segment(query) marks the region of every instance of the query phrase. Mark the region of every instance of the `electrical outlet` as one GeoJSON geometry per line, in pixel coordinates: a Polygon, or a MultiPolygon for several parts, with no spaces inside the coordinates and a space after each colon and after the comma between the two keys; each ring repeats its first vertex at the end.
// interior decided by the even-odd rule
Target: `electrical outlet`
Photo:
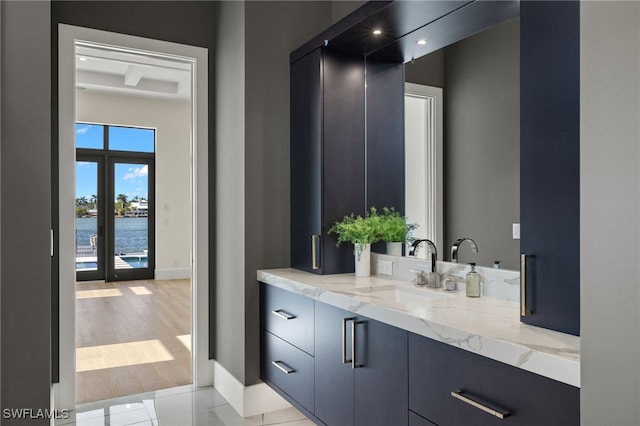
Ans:
{"type": "Polygon", "coordinates": [[[520,223],[513,223],[512,226],[512,231],[513,239],[515,239],[519,240],[520,238],[520,223]]]}
{"type": "Polygon", "coordinates": [[[378,269],[377,267],[379,276],[380,275],[384,275],[391,276],[393,275],[393,265],[392,261],[380,260],[378,260],[378,265],[377,263],[378,269]]]}

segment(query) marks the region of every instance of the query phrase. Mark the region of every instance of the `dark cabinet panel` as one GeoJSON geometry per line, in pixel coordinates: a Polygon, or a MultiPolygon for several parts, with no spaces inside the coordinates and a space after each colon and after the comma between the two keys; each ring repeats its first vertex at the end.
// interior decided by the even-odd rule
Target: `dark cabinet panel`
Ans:
{"type": "Polygon", "coordinates": [[[409,406],[411,410],[441,426],[454,425],[501,425],[507,423],[511,425],[561,425],[565,426],[579,425],[579,389],[454,347],[437,341],[409,333],[409,406]],[[463,397],[475,400],[488,407],[497,411],[508,411],[508,416],[503,420],[452,396],[454,391],[460,391],[463,397]]]}
{"type": "Polygon", "coordinates": [[[260,283],[261,320],[262,328],[282,338],[293,345],[312,355],[314,351],[313,323],[314,319],[314,300],[271,286],[260,283]]]}
{"type": "Polygon", "coordinates": [[[337,248],[335,235],[326,234],[335,221],[352,212],[363,215],[365,209],[364,202],[364,58],[321,48],[291,64],[290,72],[291,86],[291,254],[291,267],[322,274],[353,272],[354,268],[352,248],[346,245],[337,248]]]}
{"type": "Polygon", "coordinates": [[[389,425],[399,426],[408,424],[408,345],[407,338],[408,332],[373,320],[361,319],[355,324],[356,336],[356,358],[354,402],[355,410],[355,425],[361,426],[376,425],[384,426],[389,425]]]}
{"type": "Polygon", "coordinates": [[[350,325],[342,321],[354,317],[345,311],[316,301],[315,314],[315,342],[317,349],[315,355],[315,416],[328,425],[353,425],[354,421],[353,393],[354,387],[354,375],[351,363],[343,363],[346,354],[351,354],[351,341],[348,337],[343,348],[343,332],[347,333],[350,325]]]}
{"type": "Polygon", "coordinates": [[[523,322],[576,335],[579,334],[580,315],[579,220],[579,155],[580,133],[579,125],[580,99],[579,72],[580,6],[578,1],[549,2],[545,1],[521,1],[521,208],[521,253],[529,255],[526,262],[527,308],[532,311],[531,315],[522,317],[523,322]]]}
{"type": "Polygon", "coordinates": [[[437,425],[411,411],[409,411],[409,426],[437,426],[437,425]]]}
{"type": "Polygon", "coordinates": [[[276,386],[312,413],[314,409],[313,385],[314,381],[314,361],[313,357],[267,331],[263,330],[261,334],[261,375],[264,380],[276,386]]]}
{"type": "Polygon", "coordinates": [[[367,150],[367,188],[366,207],[393,207],[402,214],[405,209],[405,190],[404,111],[404,63],[375,62],[367,59],[367,150]]]}
{"type": "Polygon", "coordinates": [[[290,189],[291,207],[291,267],[311,271],[313,263],[312,256],[312,235],[322,234],[321,225],[322,194],[320,190],[322,173],[322,102],[321,51],[319,49],[291,65],[290,71],[290,139],[290,163],[291,185],[290,189]]]}
{"type": "Polygon", "coordinates": [[[315,396],[315,415],[328,425],[395,425],[399,426],[408,424],[407,332],[327,305],[316,302],[316,350],[315,361],[316,373],[315,396]],[[355,348],[351,343],[355,339],[355,348]]]}

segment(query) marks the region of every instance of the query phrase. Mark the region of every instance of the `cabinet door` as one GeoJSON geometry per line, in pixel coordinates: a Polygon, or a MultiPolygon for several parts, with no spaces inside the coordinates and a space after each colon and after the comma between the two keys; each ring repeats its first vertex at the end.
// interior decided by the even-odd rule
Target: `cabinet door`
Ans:
{"type": "Polygon", "coordinates": [[[365,180],[364,60],[363,56],[351,55],[321,47],[290,65],[290,109],[291,211],[291,265],[295,268],[322,274],[354,272],[353,247],[348,244],[336,248],[336,235],[328,235],[328,231],[336,221],[351,213],[364,214],[365,180]]]}
{"type": "Polygon", "coordinates": [[[355,323],[356,341],[356,361],[354,395],[355,417],[355,425],[360,426],[388,425],[401,426],[408,424],[408,332],[389,325],[372,320],[361,318],[355,323]]]}
{"type": "Polygon", "coordinates": [[[401,426],[408,424],[408,395],[407,332],[403,330],[324,304],[316,302],[315,313],[315,415],[329,426],[356,425],[362,426],[387,425],[401,426]],[[352,337],[356,345],[352,346],[352,337]],[[343,363],[343,358],[350,362],[343,363]],[[351,361],[355,354],[355,362],[351,361]]]}
{"type": "Polygon", "coordinates": [[[533,311],[531,315],[522,317],[523,322],[576,335],[579,335],[579,285],[580,281],[579,258],[579,145],[580,141],[579,124],[580,101],[579,96],[579,18],[580,6],[578,1],[549,2],[545,1],[521,1],[521,200],[521,253],[532,256],[527,259],[527,308],[533,311]]]}
{"type": "Polygon", "coordinates": [[[351,363],[342,363],[343,355],[351,353],[350,324],[344,324],[343,321],[354,316],[348,312],[316,301],[315,312],[315,414],[321,421],[330,426],[335,425],[353,425],[354,419],[353,393],[354,387],[354,370],[351,363]],[[346,345],[343,349],[343,330],[347,332],[346,345]]]}
{"type": "Polygon", "coordinates": [[[363,215],[365,211],[365,100],[364,57],[346,54],[325,48],[323,52],[323,133],[322,191],[323,225],[322,266],[324,274],[354,272],[353,246],[348,243],[336,248],[336,236],[326,234],[335,222],[352,213],[363,215]]]}
{"type": "Polygon", "coordinates": [[[317,273],[320,270],[313,267],[322,265],[320,254],[320,237],[322,233],[321,211],[322,207],[322,149],[321,145],[322,125],[322,100],[321,51],[318,49],[291,65],[290,70],[290,164],[291,186],[290,190],[291,204],[291,267],[317,273]]]}

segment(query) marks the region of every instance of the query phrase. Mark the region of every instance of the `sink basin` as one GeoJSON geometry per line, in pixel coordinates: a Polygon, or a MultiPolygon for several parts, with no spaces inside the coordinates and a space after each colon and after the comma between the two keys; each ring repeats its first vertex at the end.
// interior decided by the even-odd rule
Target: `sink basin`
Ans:
{"type": "Polygon", "coordinates": [[[441,292],[441,290],[428,289],[415,286],[409,286],[393,284],[380,286],[364,288],[357,290],[360,293],[368,294],[377,298],[384,299],[393,300],[399,303],[412,304],[420,303],[452,297],[451,295],[441,292]]]}

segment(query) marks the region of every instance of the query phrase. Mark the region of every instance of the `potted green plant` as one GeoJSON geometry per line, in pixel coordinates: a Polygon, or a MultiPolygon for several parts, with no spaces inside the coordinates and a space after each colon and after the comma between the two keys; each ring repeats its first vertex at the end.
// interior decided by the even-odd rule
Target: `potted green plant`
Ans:
{"type": "Polygon", "coordinates": [[[407,218],[403,216],[393,207],[384,207],[381,215],[377,215],[377,226],[379,240],[387,243],[387,254],[391,255],[402,256],[402,245],[412,239],[412,232],[417,228],[417,224],[407,223],[407,218]]]}
{"type": "Polygon", "coordinates": [[[378,216],[376,211],[373,207],[370,212],[363,217],[352,213],[341,220],[335,223],[329,232],[337,235],[337,245],[339,246],[343,243],[350,243],[354,245],[355,264],[356,276],[366,277],[370,275],[370,251],[371,243],[378,242],[377,219],[378,216]]]}

